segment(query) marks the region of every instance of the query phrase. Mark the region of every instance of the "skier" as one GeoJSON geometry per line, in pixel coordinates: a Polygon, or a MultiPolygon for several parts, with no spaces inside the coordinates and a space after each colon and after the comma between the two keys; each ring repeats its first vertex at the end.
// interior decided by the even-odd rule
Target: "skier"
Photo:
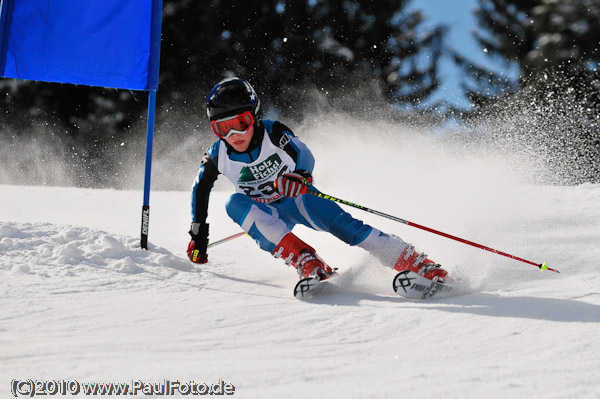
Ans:
{"type": "Polygon", "coordinates": [[[226,212],[261,248],[295,267],[301,279],[308,277],[327,278],[333,271],[317,254],[315,249],[292,233],[293,226],[301,224],[318,231],[326,231],[352,246],[358,246],[368,251],[383,264],[398,271],[411,270],[433,281],[445,282],[447,271],[395,235],[388,235],[354,218],[335,203],[310,195],[304,195],[308,189],[318,191],[313,185],[312,173],[315,161],[310,150],[288,127],[277,121],[261,119],[261,103],[253,87],[245,80],[235,77],[221,80],[208,94],[207,111],[213,133],[219,138],[204,155],[192,190],[192,222],[190,231],[191,239],[186,252],[192,262],[202,264],[208,261],[207,248],[209,232],[207,213],[210,192],[218,175],[223,174],[234,184],[236,191],[226,203],[226,212]]]}

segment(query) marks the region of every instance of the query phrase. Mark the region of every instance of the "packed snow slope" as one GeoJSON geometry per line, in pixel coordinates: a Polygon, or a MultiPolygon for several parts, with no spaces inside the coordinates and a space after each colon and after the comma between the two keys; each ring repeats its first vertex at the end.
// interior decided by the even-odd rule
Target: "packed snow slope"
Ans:
{"type": "MultiPolygon", "coordinates": [[[[600,335],[600,185],[546,186],[531,183],[528,165],[481,152],[467,154],[432,137],[367,140],[357,135],[342,139],[325,134],[306,138],[316,156],[315,182],[323,192],[540,263],[544,261],[562,273],[541,273],[537,268],[353,209],[347,211],[382,230],[412,242],[455,275],[463,274],[462,295],[430,301],[406,300],[392,292],[393,273],[360,249],[348,247],[327,234],[298,227],[295,232],[318,250],[323,258],[342,272],[339,280],[310,302],[297,301],[292,295],[296,272],[262,251],[247,235],[211,249],[207,265],[191,265],[185,258],[190,220],[188,191],[151,193],[150,250],[138,248],[142,192],[61,187],[0,186],[0,397],[9,397],[12,379],[76,380],[82,382],[161,382],[166,379],[212,383],[221,379],[235,386],[234,396],[244,398],[482,398],[600,398],[600,352],[596,346],[600,335]]],[[[232,187],[222,181],[211,197],[209,217],[212,241],[240,231],[223,210],[232,187]]],[[[156,181],[181,172],[174,168],[155,170],[156,181]]],[[[189,170],[190,186],[196,170],[189,170]]]]}

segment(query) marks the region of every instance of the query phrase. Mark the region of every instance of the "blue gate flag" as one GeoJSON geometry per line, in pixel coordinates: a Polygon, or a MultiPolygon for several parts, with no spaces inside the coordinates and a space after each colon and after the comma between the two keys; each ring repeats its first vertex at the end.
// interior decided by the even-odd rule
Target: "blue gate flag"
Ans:
{"type": "Polygon", "coordinates": [[[150,73],[152,45],[152,22],[153,0],[2,0],[0,40],[0,75],[9,78],[78,84],[136,90],[156,90],[158,83],[150,73]]]}
{"type": "Polygon", "coordinates": [[[141,248],[148,249],[149,203],[156,96],[159,74],[162,9],[162,0],[0,0],[0,76],[10,78],[149,91],[148,106],[146,160],[142,213],[141,248]]]}

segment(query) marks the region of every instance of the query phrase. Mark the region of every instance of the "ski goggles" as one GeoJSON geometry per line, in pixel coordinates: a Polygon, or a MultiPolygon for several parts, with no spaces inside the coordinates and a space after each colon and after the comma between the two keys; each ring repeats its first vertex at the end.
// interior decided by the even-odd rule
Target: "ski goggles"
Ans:
{"type": "Polygon", "coordinates": [[[230,137],[234,134],[244,134],[250,126],[254,124],[254,119],[250,111],[246,111],[242,113],[234,116],[212,121],[211,124],[211,128],[216,135],[222,139],[226,139],[230,137]]]}

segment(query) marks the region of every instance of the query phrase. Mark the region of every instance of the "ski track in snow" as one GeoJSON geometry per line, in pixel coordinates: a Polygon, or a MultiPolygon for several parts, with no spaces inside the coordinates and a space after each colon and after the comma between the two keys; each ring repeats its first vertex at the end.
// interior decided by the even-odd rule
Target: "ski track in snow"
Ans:
{"type": "MultiPolygon", "coordinates": [[[[417,222],[426,224],[525,257],[546,260],[562,274],[543,273],[531,266],[354,212],[358,217],[428,248],[452,273],[464,275],[464,295],[424,302],[402,299],[391,291],[393,272],[381,266],[360,249],[351,248],[325,234],[298,227],[297,233],[314,245],[329,263],[340,268],[341,278],[325,287],[322,294],[307,303],[291,297],[297,274],[258,248],[247,236],[211,249],[208,265],[191,265],[186,259],[189,192],[153,192],[149,252],[139,249],[140,192],[41,187],[0,186],[0,348],[0,397],[7,397],[12,378],[67,379],[90,382],[161,381],[166,378],[211,383],[222,379],[236,386],[235,396],[245,398],[363,397],[474,398],[485,397],[600,398],[600,383],[597,377],[600,359],[596,341],[600,331],[599,257],[600,185],[572,187],[516,187],[475,208],[468,198],[422,214],[415,198],[396,206],[375,197],[359,199],[366,205],[400,212],[415,207],[417,222]]],[[[215,192],[211,200],[211,239],[215,240],[239,231],[222,209],[229,192],[215,192]]]]}

